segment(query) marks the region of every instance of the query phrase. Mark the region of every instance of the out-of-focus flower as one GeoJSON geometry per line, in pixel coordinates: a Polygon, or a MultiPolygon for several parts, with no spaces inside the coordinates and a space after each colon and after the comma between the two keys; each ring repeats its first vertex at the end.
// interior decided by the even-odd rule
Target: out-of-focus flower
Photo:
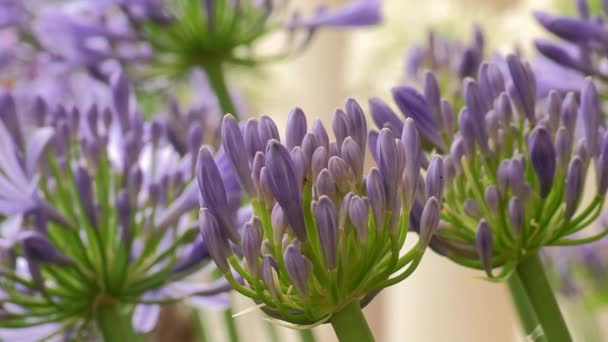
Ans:
{"type": "Polygon", "coordinates": [[[232,116],[225,116],[222,127],[222,145],[253,211],[251,219],[240,228],[229,219],[234,214],[227,206],[224,186],[220,178],[220,173],[207,147],[201,150],[197,170],[201,196],[200,227],[212,257],[236,290],[260,303],[260,308],[270,316],[296,324],[316,324],[332,320],[333,315],[349,304],[364,306],[382,289],[406,278],[416,268],[431,237],[437,228],[443,187],[442,159],[435,156],[431,162],[436,172],[428,173],[425,183],[420,173],[421,151],[416,130],[411,120],[406,121],[398,139],[387,127],[380,132],[376,146],[377,164],[363,177],[364,154],[367,144],[367,127],[362,109],[354,100],[347,100],[345,111],[337,110],[332,125],[336,140],[330,141],[327,131],[318,119],[308,130],[306,117],[300,109],[293,110],[289,115],[285,138],[280,143],[277,127],[269,117],[250,119],[241,127],[232,116]],[[406,238],[411,207],[414,200],[424,206],[420,224],[421,233],[419,241],[402,257],[399,253],[406,238]],[[233,271],[242,278],[243,283],[234,278],[233,271]],[[238,246],[238,253],[230,246],[238,246]]]}
{"type": "MultiPolygon", "coordinates": [[[[557,92],[550,92],[543,111],[536,111],[535,76],[528,64],[514,54],[506,58],[510,78],[507,83],[496,66],[485,64],[487,70],[498,70],[492,77],[479,77],[478,82],[467,78],[463,84],[465,104],[457,118],[458,131],[452,132],[452,127],[437,108],[442,108],[435,91],[421,95],[410,89],[395,89],[402,95],[394,98],[406,115],[413,116],[422,135],[438,149],[450,149],[444,159],[445,181],[444,206],[441,215],[441,227],[429,245],[437,252],[465,266],[484,269],[491,279],[502,279],[509,276],[523,258],[545,246],[576,245],[594,241],[607,234],[608,230],[585,238],[575,238],[571,236],[588,227],[600,214],[608,185],[608,137],[605,133],[597,91],[592,81],[587,79],[581,92],[580,106],[574,93],[569,93],[564,97],[557,92]],[[596,168],[598,190],[589,204],[582,201],[582,193],[589,168],[596,168]],[[576,124],[584,128],[583,138],[578,139],[574,132],[576,124]],[[493,269],[501,266],[501,274],[494,274],[493,269]]],[[[392,112],[390,121],[374,115],[378,126],[397,126],[399,121],[392,112]]],[[[420,216],[421,206],[414,205],[412,217],[420,216]]]]}
{"type": "MultiPolygon", "coordinates": [[[[206,302],[226,306],[229,286],[224,279],[201,284],[203,268],[209,256],[206,242],[200,237],[194,209],[198,206],[198,187],[193,179],[198,146],[182,156],[168,143],[165,126],[158,121],[144,122],[141,114],[132,110],[130,85],[126,77],[120,73],[112,82],[112,107],[92,106],[83,110],[60,106],[49,110],[42,99],[29,121],[38,125],[33,131],[19,121],[30,115],[9,111],[10,95],[4,96],[0,128],[2,170],[0,179],[2,215],[6,216],[0,238],[0,248],[4,263],[1,270],[0,338],[14,334],[13,329],[30,328],[33,334],[44,330],[50,336],[71,332],[81,337],[86,333],[95,333],[96,326],[107,334],[106,319],[132,320],[133,328],[138,333],[151,331],[158,318],[159,308],[164,304],[185,300],[193,304],[206,302]],[[7,234],[7,222],[12,224],[11,235],[7,234]]],[[[230,208],[238,205],[240,188],[229,171],[222,173],[223,181],[236,195],[228,194],[230,208]]],[[[227,165],[218,155],[217,165],[227,165]]]]}

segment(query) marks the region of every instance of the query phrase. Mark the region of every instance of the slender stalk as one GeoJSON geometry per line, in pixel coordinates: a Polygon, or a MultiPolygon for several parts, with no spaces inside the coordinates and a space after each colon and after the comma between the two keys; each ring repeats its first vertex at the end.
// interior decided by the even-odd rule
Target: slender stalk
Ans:
{"type": "Polygon", "coordinates": [[[517,267],[516,272],[527,295],[530,303],[534,310],[548,342],[571,342],[572,340],[570,333],[561,312],[540,260],[538,252],[531,252],[528,256],[523,259],[517,267]]]}
{"type": "Polygon", "coordinates": [[[299,331],[300,339],[301,342],[315,342],[316,340],[312,331],[313,330],[308,329],[306,330],[301,330],[299,331]]]}
{"type": "Polygon", "coordinates": [[[192,323],[194,330],[194,334],[197,342],[205,342],[209,341],[208,337],[205,331],[204,323],[203,322],[202,315],[198,310],[194,309],[191,314],[192,323]]]}
{"type": "Polygon", "coordinates": [[[362,312],[358,301],[353,301],[347,305],[340,311],[333,315],[330,321],[340,342],[374,342],[375,340],[362,312]]]}
{"type": "Polygon", "coordinates": [[[225,328],[229,342],[239,342],[239,337],[235,321],[233,315],[232,309],[228,309],[223,312],[224,318],[225,328]]]}
{"type": "Polygon", "coordinates": [[[511,276],[507,282],[514,305],[519,317],[521,325],[525,333],[526,341],[546,342],[546,338],[540,324],[536,313],[530,302],[528,296],[518,275],[516,273],[511,276]]]}
{"type": "Polygon", "coordinates": [[[102,305],[97,312],[96,320],[104,342],[141,341],[141,336],[137,335],[133,329],[132,324],[132,317],[130,312],[124,310],[124,308],[118,304],[102,305]]]}
{"type": "Polygon", "coordinates": [[[211,86],[212,87],[220,105],[222,111],[222,115],[229,113],[236,117],[238,120],[239,115],[234,104],[227,85],[225,75],[222,64],[218,63],[208,63],[203,66],[211,86]]]}

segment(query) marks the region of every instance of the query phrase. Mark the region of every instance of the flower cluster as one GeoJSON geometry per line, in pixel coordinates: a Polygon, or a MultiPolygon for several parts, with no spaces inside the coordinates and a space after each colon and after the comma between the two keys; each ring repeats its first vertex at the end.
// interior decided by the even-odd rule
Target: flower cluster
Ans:
{"type": "MultiPolygon", "coordinates": [[[[0,119],[0,212],[5,218],[0,229],[0,250],[2,257],[0,284],[0,339],[11,333],[8,329],[32,327],[37,339],[64,333],[76,334],[78,338],[95,331],[96,326],[109,323],[103,318],[115,319],[132,321],[136,332],[149,332],[156,323],[161,305],[192,297],[192,303],[214,302],[222,306],[228,305],[225,293],[230,288],[224,279],[203,284],[206,261],[209,256],[206,245],[198,233],[195,209],[198,203],[198,188],[194,180],[194,169],[198,150],[202,143],[201,127],[191,129],[189,152],[181,157],[168,141],[165,127],[160,121],[144,122],[141,114],[133,110],[132,95],[126,76],[119,74],[113,81],[113,105],[107,108],[94,105],[84,110],[60,106],[49,108],[41,98],[37,100],[29,115],[24,111],[18,113],[10,95],[3,96],[0,119]]],[[[230,194],[231,206],[238,206],[239,187],[229,171],[222,174],[230,194]]],[[[220,165],[227,163],[218,156],[220,165]]]]}
{"type": "MultiPolygon", "coordinates": [[[[601,117],[599,98],[592,80],[588,80],[580,93],[580,106],[576,94],[570,93],[563,96],[556,92],[550,92],[544,109],[536,110],[535,76],[528,64],[515,55],[506,57],[510,81],[506,82],[499,69],[491,64],[483,64],[489,77],[480,77],[478,82],[467,78],[463,84],[465,105],[455,118],[446,101],[441,101],[436,86],[426,86],[423,95],[412,88],[399,87],[393,90],[397,104],[408,116],[414,117],[421,133],[431,144],[442,150],[449,146],[444,162],[446,184],[440,230],[429,244],[434,250],[458,263],[471,267],[485,269],[489,277],[501,279],[508,276],[522,258],[544,246],[571,245],[590,242],[606,235],[606,231],[587,238],[569,238],[590,225],[600,213],[608,186],[608,140],[601,117]],[[597,191],[590,203],[584,203],[581,199],[587,173],[592,167],[597,172],[597,191]],[[577,125],[583,127],[583,138],[578,140],[574,130],[577,125]],[[501,274],[493,275],[493,268],[503,266],[501,274]]],[[[371,110],[376,122],[383,126],[400,127],[402,121],[383,103],[384,110],[371,110]]],[[[413,216],[421,211],[414,204],[413,216]]],[[[427,173],[436,172],[429,166],[427,173]]]]}
{"type": "Polygon", "coordinates": [[[331,142],[321,121],[316,120],[308,132],[305,114],[299,108],[290,112],[284,143],[280,142],[278,129],[271,118],[249,119],[241,128],[233,117],[226,115],[222,127],[222,145],[252,209],[252,218],[241,227],[232,224],[220,173],[208,148],[203,148],[199,154],[198,179],[201,195],[200,226],[210,254],[236,290],[255,300],[266,313],[275,318],[298,324],[316,324],[330,320],[334,314],[349,304],[365,305],[382,289],[403,280],[412,273],[419,263],[424,251],[438,224],[443,188],[443,169],[441,157],[433,157],[425,181],[420,172],[422,154],[413,120],[407,120],[399,134],[386,128],[381,131],[375,144],[376,163],[364,178],[364,153],[367,143],[367,126],[362,108],[353,100],[347,100],[345,111],[338,109],[333,118],[332,127],[337,140],[331,142]],[[420,239],[405,255],[400,255],[408,230],[411,207],[414,201],[425,203],[420,220],[420,239]]]}

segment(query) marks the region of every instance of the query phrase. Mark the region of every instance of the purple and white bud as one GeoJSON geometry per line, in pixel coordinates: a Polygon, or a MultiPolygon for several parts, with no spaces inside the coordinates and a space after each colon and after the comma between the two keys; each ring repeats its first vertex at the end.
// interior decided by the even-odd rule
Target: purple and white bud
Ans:
{"type": "Polygon", "coordinates": [[[441,106],[441,97],[439,85],[437,80],[435,76],[432,72],[426,72],[424,76],[424,96],[428,104],[432,117],[436,124],[438,130],[440,131],[444,129],[444,124],[442,119],[441,106]]]}
{"type": "Polygon", "coordinates": [[[370,169],[370,170],[366,179],[366,190],[367,194],[374,218],[375,226],[377,230],[382,231],[384,226],[384,218],[386,206],[385,198],[386,198],[384,187],[382,182],[382,178],[378,169],[374,167],[370,169]]]}
{"type": "Polygon", "coordinates": [[[266,288],[274,299],[278,299],[280,294],[279,290],[279,286],[277,283],[278,279],[278,275],[279,269],[278,264],[274,258],[270,255],[264,255],[262,262],[262,279],[266,288]]]}
{"type": "Polygon", "coordinates": [[[64,266],[73,264],[73,261],[69,258],[61,253],[49,240],[49,239],[40,233],[31,231],[29,231],[22,233],[21,240],[26,258],[37,263],[45,263],[64,266]]]}
{"type": "MultiPolygon", "coordinates": [[[[367,134],[368,134],[367,124],[363,110],[359,104],[353,99],[349,98],[346,102],[346,122],[348,131],[348,135],[354,139],[361,151],[365,151],[366,147],[367,134]]],[[[339,146],[343,146],[340,143],[339,146]]]]}
{"type": "Polygon", "coordinates": [[[519,112],[525,116],[530,122],[534,123],[535,121],[536,82],[535,77],[528,63],[521,60],[519,56],[511,54],[506,57],[508,67],[512,82],[508,92],[511,98],[514,102],[519,112]]]}
{"type": "Polygon", "coordinates": [[[386,208],[392,209],[396,196],[398,188],[397,185],[400,181],[401,174],[399,168],[399,164],[397,148],[403,148],[400,143],[398,147],[389,130],[385,128],[380,131],[380,133],[377,144],[377,150],[376,154],[378,159],[377,162],[379,171],[384,189],[386,208]]]}
{"type": "Polygon", "coordinates": [[[498,189],[495,185],[490,185],[485,189],[484,198],[489,208],[495,213],[497,211],[500,199],[500,195],[498,189]]]}
{"type": "Polygon", "coordinates": [[[319,174],[315,183],[315,187],[316,197],[319,198],[324,195],[328,196],[328,197],[332,198],[336,195],[337,187],[335,180],[331,172],[325,167],[319,174]]]}
{"type": "Polygon", "coordinates": [[[588,78],[585,82],[585,85],[581,92],[581,104],[579,110],[579,116],[582,120],[582,124],[584,131],[584,136],[587,149],[591,157],[595,157],[597,149],[599,136],[598,135],[598,128],[600,125],[601,112],[599,98],[597,91],[592,79],[588,78]]]}
{"type": "Polygon", "coordinates": [[[369,209],[365,199],[355,195],[351,199],[349,204],[348,213],[349,218],[351,222],[355,228],[360,241],[366,242],[368,237],[369,209]]]}
{"type": "Polygon", "coordinates": [[[292,149],[290,155],[293,162],[295,172],[296,172],[297,183],[301,189],[302,188],[307,178],[308,172],[308,167],[307,163],[306,158],[302,149],[300,146],[297,146],[292,149]]]}
{"type": "Polygon", "coordinates": [[[523,227],[525,216],[524,204],[519,197],[514,196],[509,200],[508,207],[508,215],[510,222],[512,230],[517,234],[521,234],[521,231],[523,227]]]}
{"type": "Polygon", "coordinates": [[[332,127],[336,139],[336,143],[338,147],[342,146],[344,140],[348,135],[348,131],[346,114],[342,110],[338,109],[335,113],[332,119],[332,127]]]}
{"type": "Polygon", "coordinates": [[[344,141],[341,150],[341,155],[344,160],[350,167],[354,174],[355,182],[359,182],[363,177],[363,169],[364,155],[352,137],[348,136],[344,141]]]}
{"type": "Polygon", "coordinates": [[[444,176],[444,172],[443,161],[441,157],[435,154],[432,158],[426,174],[426,198],[429,199],[434,196],[437,200],[437,201],[441,202],[443,198],[444,182],[445,184],[444,176]]]}
{"type": "Polygon", "coordinates": [[[310,169],[312,157],[315,151],[319,145],[318,144],[315,135],[311,133],[307,133],[303,138],[301,148],[304,154],[306,164],[310,169]]]}
{"type": "Polygon", "coordinates": [[[90,175],[86,169],[82,166],[78,166],[75,171],[75,181],[77,189],[81,204],[87,219],[93,228],[98,228],[98,222],[95,199],[93,187],[93,183],[90,175]]]}
{"type": "Polygon", "coordinates": [[[369,107],[371,116],[374,122],[379,129],[384,128],[388,126],[390,129],[397,133],[401,132],[403,128],[403,122],[387,104],[382,100],[376,97],[369,99],[369,107]]]}
{"type": "Polygon", "coordinates": [[[575,93],[569,92],[564,99],[562,103],[561,110],[560,119],[561,125],[565,127],[569,134],[570,140],[574,139],[574,133],[576,124],[578,108],[578,104],[575,93]]]}
{"type": "Polygon", "coordinates": [[[318,232],[325,264],[330,270],[336,269],[338,261],[338,240],[339,236],[338,221],[338,213],[334,203],[328,196],[321,196],[315,206],[314,209],[315,220],[318,232]]]}
{"type": "Polygon", "coordinates": [[[467,215],[472,218],[476,219],[480,219],[482,217],[482,213],[481,208],[479,204],[476,200],[472,199],[466,199],[463,205],[463,209],[466,215],[467,215]]]}
{"type": "Polygon", "coordinates": [[[283,211],[281,207],[276,203],[272,210],[271,215],[271,222],[273,230],[273,241],[276,243],[282,240],[287,228],[288,223],[283,211]]]}
{"type": "Polygon", "coordinates": [[[264,152],[265,146],[260,137],[258,120],[251,118],[247,120],[245,126],[243,140],[244,138],[245,147],[249,156],[250,163],[252,162],[258,152],[264,152]]]}
{"type": "Polygon", "coordinates": [[[353,186],[357,183],[355,178],[355,174],[348,164],[340,157],[334,156],[329,159],[328,166],[329,171],[333,177],[336,185],[339,192],[344,193],[350,191],[353,186]]]}
{"type": "Polygon", "coordinates": [[[328,155],[327,150],[324,146],[319,146],[314,152],[312,156],[311,163],[312,179],[316,179],[322,170],[328,167],[328,162],[329,158],[328,155]]]}
{"type": "Polygon", "coordinates": [[[219,269],[225,274],[231,272],[228,261],[228,257],[232,256],[232,251],[227,240],[224,236],[218,220],[214,216],[207,208],[201,208],[199,214],[199,227],[201,231],[203,239],[209,251],[209,253],[214,260],[219,269]]]}
{"type": "Polygon", "coordinates": [[[327,150],[329,147],[329,137],[327,131],[322,123],[319,119],[316,119],[313,123],[311,130],[311,132],[315,135],[318,145],[323,147],[327,150]]]}
{"type": "Polygon", "coordinates": [[[420,220],[420,228],[419,241],[418,243],[422,246],[427,246],[435,233],[437,231],[440,219],[440,205],[438,200],[434,197],[430,197],[427,201],[422,212],[420,220]]]}
{"type": "Polygon", "coordinates": [[[557,131],[555,138],[556,162],[556,166],[557,170],[564,170],[567,166],[570,159],[571,154],[572,150],[572,143],[569,134],[567,130],[563,125],[557,131]]]}
{"type": "Polygon", "coordinates": [[[249,158],[245,146],[245,142],[238,124],[234,117],[230,115],[226,115],[223,120],[221,129],[222,133],[222,145],[225,153],[230,161],[237,176],[240,186],[251,196],[255,196],[255,190],[251,178],[251,169],[249,163],[249,158]]]}

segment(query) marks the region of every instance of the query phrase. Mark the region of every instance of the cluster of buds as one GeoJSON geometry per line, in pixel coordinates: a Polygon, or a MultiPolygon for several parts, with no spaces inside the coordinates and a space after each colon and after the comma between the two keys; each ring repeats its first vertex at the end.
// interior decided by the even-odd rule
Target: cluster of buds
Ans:
{"type": "Polygon", "coordinates": [[[208,148],[201,148],[197,170],[201,197],[200,226],[211,256],[236,290],[258,302],[262,310],[272,317],[296,324],[318,324],[328,320],[343,307],[354,302],[364,306],[382,289],[408,277],[418,265],[427,246],[438,225],[443,187],[443,173],[442,158],[435,156],[429,166],[436,171],[427,173],[426,180],[420,175],[422,155],[417,132],[412,120],[407,120],[399,136],[387,128],[380,131],[375,148],[376,164],[364,177],[364,156],[367,143],[367,125],[361,107],[352,99],[347,101],[345,111],[339,110],[334,114],[332,125],[336,140],[331,142],[321,121],[316,120],[308,132],[305,114],[299,109],[292,110],[288,118],[285,142],[281,143],[277,127],[269,117],[250,119],[241,127],[232,116],[225,116],[222,127],[222,145],[251,207],[252,218],[241,227],[235,225],[231,221],[220,173],[208,148]],[[421,216],[419,240],[406,254],[400,255],[408,231],[411,207],[414,202],[425,203],[421,216]]]}
{"type": "Polygon", "coordinates": [[[584,75],[589,75],[603,79],[608,79],[608,74],[603,66],[607,56],[604,46],[606,42],[608,31],[605,22],[608,11],[608,3],[601,0],[602,12],[592,15],[587,0],[576,1],[578,13],[578,17],[556,16],[540,11],[534,13],[536,20],[548,31],[563,41],[558,44],[544,39],[537,39],[535,43],[537,50],[550,60],[565,68],[584,75]]]}
{"type": "MultiPolygon", "coordinates": [[[[401,87],[394,90],[397,105],[409,116],[415,117],[420,131],[435,147],[443,149],[439,142],[451,147],[443,160],[446,183],[440,229],[429,245],[436,251],[463,265],[486,270],[488,277],[500,279],[507,276],[528,252],[534,252],[545,246],[573,245],[594,241],[606,235],[607,231],[585,238],[569,238],[590,225],[600,213],[608,186],[608,138],[602,121],[598,94],[592,80],[587,80],[580,94],[580,106],[575,92],[563,96],[556,92],[550,92],[545,107],[537,111],[535,93],[535,76],[528,64],[514,54],[506,58],[509,75],[508,82],[497,67],[491,64],[481,64],[479,82],[468,78],[463,82],[465,104],[455,119],[447,102],[439,100],[438,88],[426,86],[423,95],[412,88],[401,87]],[[597,191],[590,203],[583,203],[582,196],[586,177],[590,168],[595,168],[597,179],[597,191]],[[583,126],[584,136],[578,140],[574,130],[577,125],[583,126]],[[492,270],[503,265],[501,274],[494,275],[492,270]]],[[[385,126],[397,126],[400,121],[387,105],[383,104],[384,111],[376,110],[375,121],[385,126]]],[[[413,216],[419,215],[421,209],[414,204],[413,216]]],[[[429,166],[427,172],[435,171],[429,166]]]]}
{"type": "MultiPolygon", "coordinates": [[[[189,298],[213,300],[224,306],[228,305],[226,292],[231,288],[223,279],[201,284],[203,267],[208,264],[209,256],[205,243],[199,235],[195,209],[198,204],[198,188],[194,179],[194,168],[202,138],[201,134],[190,134],[190,152],[181,157],[167,140],[165,126],[157,121],[146,123],[138,112],[132,110],[130,85],[121,73],[113,83],[113,105],[106,108],[93,105],[82,113],[77,107],[68,109],[60,105],[50,110],[42,99],[37,99],[30,115],[18,115],[11,97],[7,94],[2,101],[0,131],[1,150],[0,213],[5,217],[0,234],[2,265],[0,269],[0,337],[9,329],[35,327],[51,336],[64,333],[94,333],[99,314],[109,307],[119,307],[131,317],[136,332],[148,332],[155,326],[161,305],[189,298]]],[[[227,170],[223,176],[228,189],[234,192],[231,203],[239,199],[239,186],[227,170]]]]}
{"type": "Polygon", "coordinates": [[[472,40],[468,43],[448,38],[439,34],[433,30],[428,31],[426,44],[416,45],[408,50],[405,63],[405,68],[406,80],[422,83],[424,79],[424,72],[428,70],[439,76],[440,83],[444,91],[450,94],[453,99],[462,97],[461,80],[467,77],[474,77],[484,57],[485,38],[481,29],[477,24],[473,28],[472,40]]]}

